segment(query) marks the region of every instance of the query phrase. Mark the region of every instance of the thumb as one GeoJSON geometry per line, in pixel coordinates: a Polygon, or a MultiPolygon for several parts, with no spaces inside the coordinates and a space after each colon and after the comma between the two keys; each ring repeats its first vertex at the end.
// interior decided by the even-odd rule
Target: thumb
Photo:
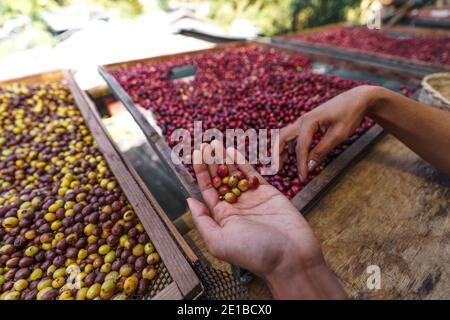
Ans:
{"type": "Polygon", "coordinates": [[[288,143],[297,137],[298,131],[299,130],[298,126],[296,122],[293,123],[288,125],[280,130],[279,137],[279,152],[280,154],[284,152],[284,149],[287,143],[288,143]]]}
{"type": "Polygon", "coordinates": [[[220,226],[212,219],[206,206],[202,203],[196,199],[192,198],[188,198],[187,200],[190,211],[191,211],[193,222],[199,232],[210,252],[212,254],[217,256],[220,249],[218,247],[221,230],[220,226]]]}
{"type": "Polygon", "coordinates": [[[327,131],[325,135],[317,145],[309,152],[308,161],[308,171],[312,171],[318,164],[320,164],[329,153],[346,138],[345,134],[338,130],[330,130],[332,131],[327,131]]]}

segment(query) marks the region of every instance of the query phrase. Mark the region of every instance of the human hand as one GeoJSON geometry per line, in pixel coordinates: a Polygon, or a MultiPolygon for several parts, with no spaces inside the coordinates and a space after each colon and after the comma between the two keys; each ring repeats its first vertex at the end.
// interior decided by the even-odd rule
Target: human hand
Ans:
{"type": "Polygon", "coordinates": [[[371,97],[378,87],[368,86],[359,86],[337,96],[302,116],[298,120],[282,129],[280,133],[280,155],[281,163],[286,157],[285,145],[296,138],[296,151],[298,170],[300,179],[304,181],[310,172],[325,159],[326,155],[342,142],[356,130],[364,117],[371,102],[371,97]],[[311,150],[310,149],[314,134],[318,132],[322,132],[323,136],[320,142],[311,150]]]}
{"type": "Polygon", "coordinates": [[[210,145],[202,145],[202,152],[194,150],[194,167],[202,195],[206,205],[192,198],[188,200],[194,223],[205,242],[210,253],[218,258],[251,271],[266,280],[275,297],[285,299],[308,298],[344,298],[345,294],[334,276],[326,266],[317,240],[305,219],[284,195],[267,183],[251,165],[244,163],[245,159],[235,149],[224,150],[221,143],[215,141],[210,145]],[[244,164],[228,165],[230,173],[238,169],[248,177],[256,176],[261,183],[258,187],[241,194],[237,203],[231,204],[220,200],[217,191],[211,184],[211,177],[217,176],[217,165],[195,164],[201,163],[204,158],[212,154],[211,150],[217,155],[222,155],[244,164]]]}

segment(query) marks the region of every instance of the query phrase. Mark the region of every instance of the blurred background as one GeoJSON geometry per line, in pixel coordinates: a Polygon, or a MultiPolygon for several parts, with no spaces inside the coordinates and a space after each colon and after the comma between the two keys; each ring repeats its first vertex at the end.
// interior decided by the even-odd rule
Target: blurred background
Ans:
{"type": "MultiPolygon", "coordinates": [[[[34,73],[63,68],[72,68],[78,70],[77,79],[84,89],[96,86],[101,81],[96,72],[96,65],[211,47],[215,44],[200,37],[185,36],[196,32],[204,33],[223,39],[249,39],[259,36],[272,36],[337,22],[346,22],[350,24],[363,24],[368,14],[374,7],[385,15],[408,1],[390,0],[231,0],[193,0],[189,1],[171,0],[0,0],[0,80],[34,73]]],[[[413,3],[434,2],[443,6],[449,2],[445,0],[431,1],[415,1],[413,3]]]]}

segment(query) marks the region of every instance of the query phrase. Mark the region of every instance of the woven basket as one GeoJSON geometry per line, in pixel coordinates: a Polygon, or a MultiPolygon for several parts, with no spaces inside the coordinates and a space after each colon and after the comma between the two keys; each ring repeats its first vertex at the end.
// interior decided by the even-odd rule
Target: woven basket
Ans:
{"type": "Polygon", "coordinates": [[[422,90],[419,96],[419,101],[428,104],[438,107],[442,109],[450,111],[450,73],[437,73],[426,76],[422,81],[422,90]],[[448,91],[445,95],[442,91],[443,87],[448,91]],[[436,82],[440,81],[439,87],[436,87],[436,82]]]}

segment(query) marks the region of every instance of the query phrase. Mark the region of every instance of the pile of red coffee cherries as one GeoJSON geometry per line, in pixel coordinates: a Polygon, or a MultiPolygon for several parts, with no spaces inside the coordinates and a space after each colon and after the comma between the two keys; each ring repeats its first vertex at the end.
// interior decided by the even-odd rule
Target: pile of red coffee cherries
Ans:
{"type": "Polygon", "coordinates": [[[372,30],[362,27],[339,27],[315,34],[300,36],[295,39],[314,44],[322,44],[346,48],[357,49],[368,52],[391,55],[409,59],[423,61],[435,64],[443,64],[450,65],[450,38],[441,36],[414,36],[406,38],[396,38],[378,30],[372,30]]]}
{"type": "MultiPolygon", "coordinates": [[[[298,54],[288,54],[284,52],[264,47],[227,48],[219,52],[202,54],[173,59],[167,61],[122,68],[112,73],[134,101],[143,107],[152,111],[170,146],[174,146],[180,141],[171,141],[170,136],[174,130],[180,128],[187,129],[193,135],[194,121],[202,120],[203,129],[216,128],[225,133],[225,129],[279,129],[293,122],[306,113],[339,94],[364,83],[359,81],[346,80],[338,77],[311,73],[309,60],[298,54]],[[195,79],[188,81],[173,81],[168,78],[172,69],[184,65],[194,65],[196,69],[195,79]]],[[[324,166],[318,166],[302,184],[298,178],[295,152],[289,154],[289,158],[278,175],[265,177],[268,181],[291,199],[307,183],[319,173],[324,166]]],[[[373,120],[366,118],[353,135],[330,154],[325,161],[325,165],[342,152],[373,125],[373,120]]],[[[316,134],[313,143],[317,144],[322,136],[316,134]]],[[[187,166],[193,177],[194,173],[192,166],[187,166]]],[[[262,167],[258,162],[256,168],[262,167]]]]}
{"type": "Polygon", "coordinates": [[[255,176],[248,179],[245,174],[241,171],[237,170],[233,172],[229,176],[229,168],[225,165],[219,165],[217,171],[217,176],[215,176],[211,179],[211,183],[213,187],[217,189],[219,195],[219,199],[227,202],[232,204],[237,202],[239,196],[243,193],[251,189],[256,188],[259,184],[259,179],[255,176]]]}

